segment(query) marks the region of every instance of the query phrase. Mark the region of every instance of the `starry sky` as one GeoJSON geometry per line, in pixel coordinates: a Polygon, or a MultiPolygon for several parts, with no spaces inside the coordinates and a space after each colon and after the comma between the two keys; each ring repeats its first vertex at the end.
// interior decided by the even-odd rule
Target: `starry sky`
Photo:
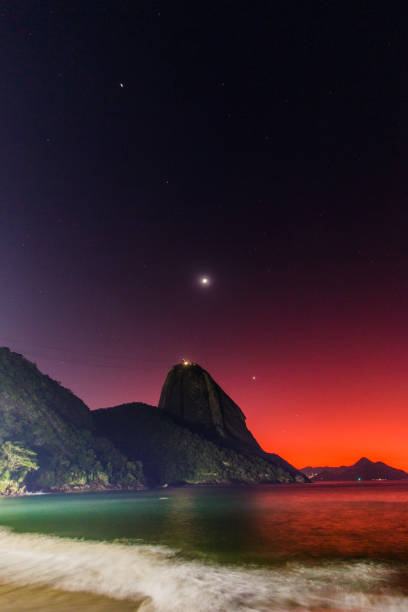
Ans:
{"type": "Polygon", "coordinates": [[[362,455],[408,470],[408,250],[407,243],[408,213],[406,187],[408,78],[406,60],[406,12],[399,3],[314,1],[171,3],[96,0],[4,1],[0,5],[0,289],[0,344],[22,353],[94,408],[135,400],[156,404],[167,370],[184,357],[201,364],[245,411],[248,426],[266,450],[278,453],[297,466],[353,463],[362,455]]]}

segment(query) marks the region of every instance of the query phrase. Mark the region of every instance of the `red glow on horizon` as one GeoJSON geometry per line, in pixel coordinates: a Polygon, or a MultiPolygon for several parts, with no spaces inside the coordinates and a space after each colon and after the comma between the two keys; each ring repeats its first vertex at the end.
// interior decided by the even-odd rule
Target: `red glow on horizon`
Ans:
{"type": "MultiPolygon", "coordinates": [[[[240,407],[247,418],[246,424],[264,450],[278,454],[297,467],[329,465],[329,466],[352,465],[362,456],[408,471],[408,449],[407,444],[408,418],[408,381],[406,377],[408,359],[394,351],[382,351],[380,355],[373,352],[363,360],[358,351],[353,353],[347,347],[347,357],[337,348],[313,358],[299,351],[293,355],[280,353],[280,362],[270,366],[271,360],[259,353],[255,363],[244,364],[242,360],[204,359],[197,360],[240,407]]],[[[157,405],[165,375],[175,361],[168,366],[164,365],[143,372],[143,376],[130,377],[128,372],[100,371],[90,382],[87,372],[76,372],[74,385],[69,383],[68,377],[56,376],[81,397],[92,409],[136,401],[157,405]]]]}
{"type": "MultiPolygon", "coordinates": [[[[95,368],[71,361],[55,365],[28,351],[24,351],[40,368],[67,386],[93,409],[136,401],[157,405],[164,379],[171,366],[185,358],[201,365],[239,406],[247,417],[247,426],[265,450],[278,454],[297,467],[328,465],[351,465],[364,456],[408,471],[408,377],[408,338],[406,342],[405,308],[394,309],[394,304],[375,302],[369,294],[360,305],[337,302],[329,317],[323,308],[308,305],[273,315],[278,323],[274,324],[270,312],[253,317],[250,308],[229,317],[218,311],[216,300],[209,314],[200,314],[198,298],[196,308],[178,301],[171,322],[162,323],[162,310],[153,313],[150,327],[137,346],[125,327],[117,333],[130,342],[119,347],[125,358],[98,364],[95,368]]],[[[102,345],[93,349],[95,355],[109,354],[102,345]]]]}

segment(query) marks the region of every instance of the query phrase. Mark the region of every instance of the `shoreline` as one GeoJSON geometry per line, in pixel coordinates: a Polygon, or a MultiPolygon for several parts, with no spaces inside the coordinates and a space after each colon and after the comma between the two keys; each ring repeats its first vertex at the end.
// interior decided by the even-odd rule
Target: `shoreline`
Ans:
{"type": "Polygon", "coordinates": [[[196,482],[192,483],[188,482],[183,482],[170,484],[166,483],[162,485],[141,485],[137,487],[113,487],[85,485],[81,485],[77,487],[62,487],[58,489],[33,491],[23,490],[7,493],[0,492],[0,498],[5,497],[22,497],[39,495],[58,494],[104,493],[105,492],[134,492],[152,490],[157,490],[175,488],[205,488],[209,487],[222,488],[231,488],[235,487],[242,488],[254,488],[262,486],[303,485],[312,483],[307,482],[196,482]]]}
{"type": "Polygon", "coordinates": [[[295,482],[284,483],[278,482],[274,483],[270,482],[258,483],[234,482],[204,482],[202,483],[180,483],[137,487],[135,488],[111,487],[95,487],[65,488],[49,490],[30,491],[7,493],[0,493],[0,498],[7,498],[26,497],[59,494],[66,494],[105,493],[121,493],[132,492],[155,491],[178,488],[206,488],[210,487],[219,488],[255,488],[265,486],[300,486],[312,484],[308,482],[299,483],[295,482]]]}
{"type": "Polygon", "coordinates": [[[396,480],[376,479],[361,481],[340,481],[314,481],[301,483],[297,482],[282,483],[280,482],[273,483],[269,482],[261,483],[229,482],[180,483],[148,486],[141,486],[133,488],[112,487],[83,486],[76,488],[64,488],[49,490],[29,491],[27,490],[18,492],[6,493],[0,493],[0,498],[32,497],[33,496],[70,494],[103,493],[119,493],[152,491],[156,491],[179,488],[193,489],[200,488],[224,488],[228,489],[233,488],[255,488],[267,486],[288,486],[292,487],[308,485],[322,486],[339,485],[337,484],[361,486],[369,484],[402,483],[408,483],[407,479],[396,480]]]}

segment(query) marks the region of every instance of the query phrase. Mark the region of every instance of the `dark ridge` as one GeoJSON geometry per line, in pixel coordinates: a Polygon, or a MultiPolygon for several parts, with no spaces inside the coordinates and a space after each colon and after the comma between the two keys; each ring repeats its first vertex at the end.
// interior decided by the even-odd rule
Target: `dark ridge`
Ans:
{"type": "Polygon", "coordinates": [[[131,463],[106,439],[97,434],[90,411],[84,403],[70,391],[38,370],[37,366],[19,354],[12,352],[7,348],[0,348],[0,493],[11,493],[24,492],[26,488],[59,491],[137,487],[142,483],[141,465],[131,463]]]}
{"type": "Polygon", "coordinates": [[[166,378],[162,391],[158,408],[141,404],[128,404],[94,412],[95,422],[102,435],[109,436],[122,452],[133,459],[139,459],[143,462],[147,478],[153,483],[219,483],[238,482],[249,483],[272,482],[307,482],[307,478],[278,455],[264,452],[246,426],[244,413],[202,367],[186,362],[172,367],[166,378]]]}
{"type": "Polygon", "coordinates": [[[389,466],[382,462],[373,462],[365,457],[363,457],[351,466],[331,467],[307,467],[302,469],[301,472],[308,476],[313,481],[357,481],[380,480],[403,480],[408,479],[408,473],[402,470],[389,466]]]}

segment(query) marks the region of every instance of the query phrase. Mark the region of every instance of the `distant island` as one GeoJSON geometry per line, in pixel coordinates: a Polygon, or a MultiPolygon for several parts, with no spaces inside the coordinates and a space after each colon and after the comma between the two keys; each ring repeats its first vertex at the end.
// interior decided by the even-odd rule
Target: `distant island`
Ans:
{"type": "Polygon", "coordinates": [[[351,481],[384,480],[404,480],[408,479],[408,473],[402,470],[391,467],[382,462],[373,462],[363,457],[351,466],[329,467],[306,467],[299,470],[304,474],[313,482],[326,481],[351,481]]]}
{"type": "Polygon", "coordinates": [[[173,367],[166,378],[158,407],[135,403],[92,411],[70,391],[37,369],[37,365],[4,347],[0,351],[0,495],[16,495],[39,490],[61,492],[140,489],[144,487],[182,484],[283,483],[309,482],[307,477],[279,456],[264,452],[246,426],[243,412],[202,367],[186,361],[173,367]]]}

